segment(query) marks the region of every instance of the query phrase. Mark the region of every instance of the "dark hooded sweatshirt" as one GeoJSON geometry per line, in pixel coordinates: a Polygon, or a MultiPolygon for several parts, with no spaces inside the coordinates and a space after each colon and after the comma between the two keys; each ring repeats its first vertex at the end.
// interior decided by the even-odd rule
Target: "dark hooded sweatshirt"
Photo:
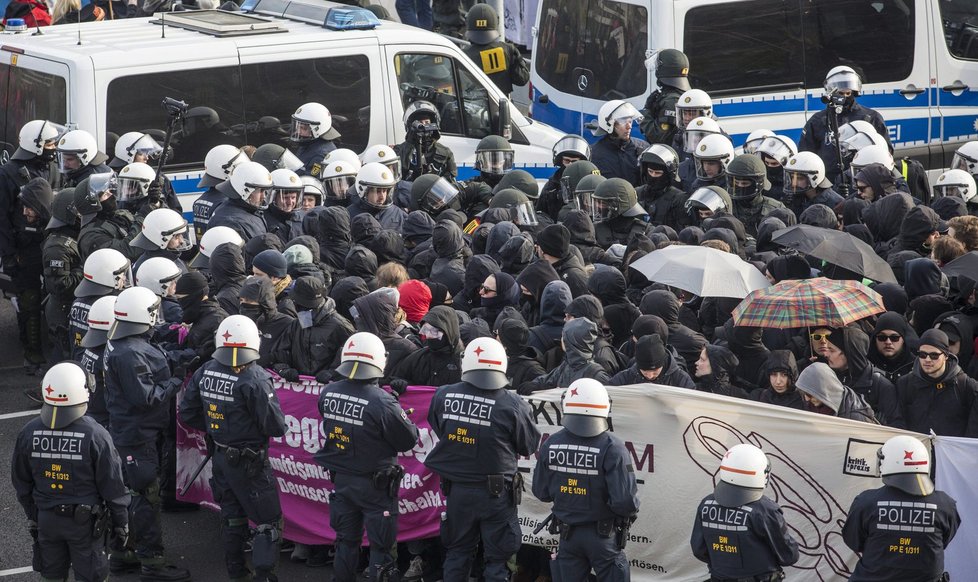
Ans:
{"type": "Polygon", "coordinates": [[[360,245],[354,245],[350,249],[344,263],[344,271],[347,276],[351,276],[360,277],[371,291],[377,288],[376,273],[378,268],[378,264],[376,256],[372,251],[360,245]]]}
{"type": "Polygon", "coordinates": [[[267,278],[251,278],[241,287],[240,298],[258,302],[258,306],[242,305],[239,310],[240,314],[247,316],[255,322],[261,335],[259,350],[260,357],[258,361],[261,367],[271,367],[276,361],[276,354],[288,353],[290,349],[290,331],[294,318],[278,312],[272,283],[267,278]]]}
{"type": "Polygon", "coordinates": [[[436,342],[425,340],[423,347],[405,357],[391,372],[392,377],[406,380],[409,385],[418,385],[441,386],[461,382],[461,363],[462,347],[460,341],[459,323],[457,313],[451,308],[443,305],[434,307],[421,319],[422,323],[428,323],[443,332],[444,337],[436,342]]]}
{"type": "Polygon", "coordinates": [[[741,388],[732,384],[730,380],[731,375],[736,369],[739,362],[736,356],[726,347],[707,343],[706,348],[711,367],[711,374],[706,376],[700,376],[696,378],[696,388],[701,391],[726,396],[741,398],[748,398],[748,394],[741,388]]]}
{"type": "Polygon", "coordinates": [[[432,237],[432,249],[436,256],[432,264],[430,275],[431,279],[445,285],[453,295],[462,290],[464,286],[466,271],[463,250],[465,246],[461,229],[454,222],[447,220],[439,220],[434,229],[432,237]]]}
{"type": "Polygon", "coordinates": [[[564,326],[565,312],[567,306],[572,300],[572,294],[567,284],[558,280],[547,284],[543,292],[540,305],[540,323],[530,328],[529,346],[543,353],[560,344],[561,335],[564,326]]]}
{"type": "Polygon", "coordinates": [[[479,293],[479,289],[489,275],[493,275],[500,272],[499,266],[489,255],[476,255],[471,258],[466,266],[462,292],[453,294],[453,308],[466,312],[470,312],[481,305],[481,297],[479,293]]]}
{"type": "Polygon", "coordinates": [[[666,290],[654,290],[646,294],[642,301],[640,308],[643,314],[660,316],[669,329],[668,344],[676,348],[681,357],[686,361],[687,369],[695,369],[695,363],[707,342],[704,336],[679,323],[680,300],[671,292],[666,290]]]}
{"type": "Polygon", "coordinates": [[[395,297],[392,293],[382,293],[378,292],[357,298],[353,302],[358,314],[354,321],[357,331],[371,332],[382,340],[387,351],[387,365],[385,369],[385,375],[389,376],[389,372],[393,370],[405,357],[419,349],[413,342],[400,336],[397,332],[396,317],[398,306],[395,297]]]}
{"type": "Polygon", "coordinates": [[[737,356],[739,363],[733,374],[733,382],[750,392],[763,384],[759,376],[759,371],[764,367],[770,353],[762,341],[763,329],[743,326],[735,326],[732,319],[726,321],[724,325],[727,347],[737,356]]]}
{"type": "Polygon", "coordinates": [[[929,235],[937,230],[940,219],[931,208],[923,206],[915,206],[908,211],[900,225],[900,232],[896,243],[890,250],[890,255],[902,251],[912,251],[917,253],[922,257],[929,256],[930,248],[923,245],[929,235]]]}
{"type": "Polygon", "coordinates": [[[475,318],[480,318],[491,324],[495,322],[500,313],[507,307],[519,307],[520,289],[514,277],[502,272],[494,273],[496,294],[491,297],[480,297],[481,307],[470,310],[470,317],[475,318]]]}
{"type": "Polygon", "coordinates": [[[618,265],[621,261],[597,245],[594,226],[589,216],[581,210],[575,210],[567,213],[562,222],[571,233],[570,243],[578,248],[585,264],[593,264],[618,265]]]}
{"type": "Polygon", "coordinates": [[[525,234],[521,236],[515,237],[506,242],[500,251],[501,262],[501,266],[504,271],[516,277],[535,259],[533,242],[525,234]]]}
{"type": "Polygon", "coordinates": [[[312,318],[311,325],[307,327],[302,315],[293,321],[289,332],[290,340],[287,352],[278,354],[276,358],[279,362],[286,363],[303,375],[314,376],[338,363],[338,355],[346,339],[355,332],[352,325],[345,317],[337,313],[334,300],[327,297],[320,307],[310,310],[312,318]]]}
{"type": "Polygon", "coordinates": [[[610,339],[613,345],[620,346],[631,338],[632,325],[642,315],[638,308],[629,301],[626,296],[626,282],[624,276],[619,270],[609,267],[597,267],[588,280],[588,291],[601,301],[604,311],[604,319],[612,335],[610,339]]]}
{"type": "Polygon", "coordinates": [[[895,426],[902,421],[895,388],[882,372],[874,367],[868,359],[869,345],[871,341],[868,335],[856,326],[849,326],[843,329],[845,346],[840,346],[846,356],[848,364],[846,371],[836,371],[839,380],[858,394],[873,408],[876,418],[881,424],[895,426]]]}
{"type": "Polygon", "coordinates": [[[761,369],[759,380],[761,386],[749,394],[751,398],[763,403],[801,410],[805,410],[805,403],[795,385],[798,375],[797,363],[793,353],[789,350],[775,350],[770,353],[764,365],[761,369]],[[787,390],[783,393],[776,392],[770,385],[770,375],[778,371],[785,372],[790,380],[787,390]]]}
{"type": "Polygon", "coordinates": [[[510,380],[511,389],[518,390],[525,383],[545,374],[546,372],[540,362],[541,354],[536,350],[528,346],[529,331],[524,321],[518,317],[511,317],[504,320],[496,326],[500,341],[506,350],[508,362],[506,375],[510,380]]]}
{"type": "Polygon", "coordinates": [[[636,363],[614,375],[608,384],[612,386],[620,386],[636,384],[657,384],[691,389],[695,389],[696,385],[685,370],[678,365],[676,357],[667,351],[667,360],[662,371],[655,380],[649,381],[640,372],[636,363]]]}
{"type": "Polygon", "coordinates": [[[548,283],[559,279],[556,272],[548,262],[543,260],[537,260],[527,266],[517,278],[517,283],[529,291],[530,295],[521,294],[521,312],[528,325],[535,326],[541,322],[540,305],[544,289],[548,283]]]}
{"type": "Polygon", "coordinates": [[[874,337],[870,344],[868,351],[868,358],[884,375],[890,381],[895,384],[900,377],[910,372],[916,359],[912,353],[916,350],[918,339],[916,333],[903,315],[891,311],[881,315],[878,319],[873,333],[874,337]],[[886,358],[878,351],[874,336],[885,330],[893,330],[904,337],[904,349],[892,358],[886,358]]]}
{"type": "MultiPolygon", "coordinates": [[[[932,430],[938,435],[947,436],[978,438],[978,382],[963,373],[955,356],[948,356],[944,373],[938,378],[932,378],[920,369],[919,361],[915,361],[911,372],[897,381],[897,392],[904,421],[895,427],[927,434],[932,430]]],[[[927,351],[935,351],[931,346],[927,351]]]]}
{"type": "Polygon", "coordinates": [[[320,247],[321,260],[332,272],[334,281],[343,274],[346,257],[350,249],[351,245],[350,216],[346,209],[342,207],[328,207],[321,210],[319,214],[317,239],[320,247]]]}
{"type": "Polygon", "coordinates": [[[501,264],[502,261],[500,251],[509,239],[519,236],[520,232],[519,228],[510,221],[505,221],[493,226],[489,232],[486,244],[485,253],[501,264]]]}
{"type": "Polygon", "coordinates": [[[878,254],[885,257],[891,245],[891,240],[896,238],[900,233],[900,227],[905,216],[914,205],[912,198],[906,193],[895,193],[876,200],[862,213],[863,221],[871,231],[877,243],[875,248],[878,254]]]}
{"type": "Polygon", "coordinates": [[[8,275],[11,271],[20,288],[40,288],[43,271],[42,251],[46,227],[51,215],[50,209],[55,196],[48,182],[42,178],[34,178],[21,188],[19,199],[21,204],[31,208],[38,216],[35,222],[28,224],[20,208],[15,205],[17,213],[13,218],[13,223],[16,229],[14,236],[14,246],[16,250],[16,269],[7,268],[8,275]]]}
{"type": "Polygon", "coordinates": [[[209,271],[211,282],[211,295],[221,308],[229,314],[237,314],[239,310],[239,293],[247,277],[245,270],[245,263],[241,247],[231,243],[226,243],[220,245],[212,251],[209,263],[209,271]]]}
{"type": "Polygon", "coordinates": [[[557,387],[566,387],[576,380],[582,378],[592,378],[604,384],[610,383],[610,378],[603,368],[593,360],[593,346],[597,336],[597,325],[585,318],[576,318],[564,326],[562,339],[564,343],[565,356],[564,361],[549,373],[519,387],[520,394],[529,394],[534,392],[557,387]]]}
{"type": "Polygon", "coordinates": [[[338,313],[349,320],[353,320],[350,309],[353,305],[354,301],[358,298],[368,294],[369,290],[362,278],[353,276],[348,276],[340,279],[333,287],[330,291],[330,296],[335,302],[335,306],[338,313]]]}
{"type": "Polygon", "coordinates": [[[953,335],[959,338],[959,350],[956,356],[960,367],[972,377],[975,377],[973,356],[974,348],[974,338],[972,320],[958,311],[951,311],[939,315],[934,321],[933,327],[940,329],[949,335],[953,335]]]}

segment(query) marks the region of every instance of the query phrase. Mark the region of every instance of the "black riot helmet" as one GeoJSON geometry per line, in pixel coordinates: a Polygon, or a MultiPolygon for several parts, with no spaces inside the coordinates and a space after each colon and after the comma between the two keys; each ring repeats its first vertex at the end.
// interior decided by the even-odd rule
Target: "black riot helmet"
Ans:
{"type": "Polygon", "coordinates": [[[600,175],[600,170],[591,162],[587,160],[580,160],[570,164],[564,171],[560,179],[562,201],[566,204],[575,199],[575,194],[578,184],[584,176],[593,175],[600,175]]]}
{"type": "Polygon", "coordinates": [[[672,184],[681,182],[678,175],[679,159],[674,149],[664,144],[653,144],[640,154],[639,161],[643,183],[653,187],[657,190],[663,189],[672,184]],[[658,170],[664,172],[663,176],[656,178],[649,176],[649,170],[658,170]]]}
{"type": "Polygon", "coordinates": [[[67,226],[78,226],[79,218],[75,208],[75,188],[68,188],[62,190],[55,194],[51,207],[51,217],[46,227],[48,229],[52,229],[67,226]]]}
{"type": "Polygon", "coordinates": [[[475,153],[476,157],[475,168],[485,175],[502,176],[513,169],[515,153],[509,141],[498,135],[490,135],[481,139],[476,148],[475,153]]]}
{"type": "Polygon", "coordinates": [[[436,216],[444,209],[458,207],[457,201],[459,194],[457,187],[444,178],[435,174],[422,174],[411,185],[411,200],[409,208],[411,212],[421,210],[432,216],[436,216]]]}
{"type": "Polygon", "coordinates": [[[734,158],[729,164],[726,171],[726,190],[734,201],[750,201],[761,195],[763,191],[770,189],[771,185],[767,178],[766,166],[759,156],[755,154],[742,154],[734,158]]]}
{"type": "Polygon", "coordinates": [[[687,56],[681,51],[674,49],[665,49],[658,52],[655,57],[655,72],[658,84],[674,87],[683,91],[687,91],[691,88],[688,81],[689,61],[687,56]]]}
{"type": "Polygon", "coordinates": [[[495,10],[487,4],[480,3],[472,7],[468,12],[466,18],[466,38],[472,43],[485,45],[493,42],[499,38],[499,34],[498,29],[499,19],[495,10]]]}
{"type": "Polygon", "coordinates": [[[494,195],[503,189],[514,188],[524,193],[530,199],[536,201],[539,197],[539,187],[535,179],[528,171],[518,169],[508,172],[493,188],[494,195]]]}

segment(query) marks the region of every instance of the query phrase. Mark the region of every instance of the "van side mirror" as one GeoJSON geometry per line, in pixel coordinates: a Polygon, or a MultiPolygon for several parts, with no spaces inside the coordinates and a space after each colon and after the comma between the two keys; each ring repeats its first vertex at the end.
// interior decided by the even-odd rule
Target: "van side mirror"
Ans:
{"type": "Polygon", "coordinates": [[[498,110],[497,129],[496,134],[499,135],[508,140],[512,138],[511,116],[509,100],[504,97],[500,97],[498,103],[498,110]]]}

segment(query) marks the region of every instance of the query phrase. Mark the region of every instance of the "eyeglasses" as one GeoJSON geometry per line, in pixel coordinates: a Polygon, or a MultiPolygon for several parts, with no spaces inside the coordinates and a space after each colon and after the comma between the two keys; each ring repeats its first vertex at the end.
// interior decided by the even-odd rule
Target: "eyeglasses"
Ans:
{"type": "Polygon", "coordinates": [[[811,333],[810,336],[813,341],[818,342],[825,341],[829,341],[830,335],[829,333],[811,333]]]}
{"type": "Polygon", "coordinates": [[[484,285],[481,285],[480,288],[481,292],[488,293],[495,293],[497,289],[493,289],[488,287],[484,285]]]}
{"type": "Polygon", "coordinates": [[[872,186],[868,185],[864,185],[862,186],[856,185],[856,190],[860,192],[866,191],[872,189],[872,186]]]}
{"type": "Polygon", "coordinates": [[[944,355],[942,352],[930,352],[918,351],[917,353],[918,359],[925,360],[929,359],[933,361],[936,361],[940,359],[940,357],[944,355]]]}
{"type": "Polygon", "coordinates": [[[882,334],[882,333],[875,336],[877,341],[882,342],[886,342],[895,343],[899,342],[903,337],[898,334],[882,334]]]}

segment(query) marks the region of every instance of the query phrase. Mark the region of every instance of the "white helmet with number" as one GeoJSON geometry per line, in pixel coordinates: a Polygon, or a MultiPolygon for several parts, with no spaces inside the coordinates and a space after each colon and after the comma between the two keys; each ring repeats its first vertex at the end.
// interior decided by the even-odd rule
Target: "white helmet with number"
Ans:
{"type": "Polygon", "coordinates": [[[234,167],[243,162],[249,161],[248,156],[237,147],[227,144],[221,144],[210,149],[206,155],[204,160],[205,172],[198,184],[198,187],[212,187],[228,179],[234,167]]]}
{"type": "Polygon", "coordinates": [[[151,257],[142,262],[136,273],[136,285],[150,290],[161,297],[171,296],[171,286],[175,286],[176,281],[182,273],[179,267],[171,259],[164,257],[151,257]]]}
{"type": "Polygon", "coordinates": [[[823,86],[827,94],[830,94],[837,90],[850,90],[858,94],[862,88],[862,80],[852,67],[842,65],[832,68],[826,75],[823,86]]]}
{"type": "Polygon", "coordinates": [[[968,141],[957,149],[952,159],[950,169],[958,169],[965,170],[973,176],[978,177],[978,141],[968,141]]]}
{"type": "Polygon", "coordinates": [[[331,140],[340,137],[339,133],[332,128],[332,117],[329,109],[320,103],[310,102],[300,106],[292,116],[291,141],[299,143],[310,141],[321,138],[331,140]]]}
{"type": "Polygon", "coordinates": [[[914,496],[923,496],[928,495],[934,491],[934,485],[930,477],[931,464],[929,450],[919,439],[906,435],[899,435],[889,438],[878,451],[879,468],[883,483],[889,486],[894,487],[914,496]]]}
{"type": "Polygon", "coordinates": [[[684,145],[684,151],[688,153],[693,153],[704,137],[715,134],[722,134],[721,128],[717,121],[709,117],[699,117],[689,122],[685,130],[684,145]]]}
{"type": "Polygon", "coordinates": [[[80,366],[76,362],[66,361],[53,365],[43,377],[41,388],[43,400],[40,416],[43,424],[46,428],[58,430],[65,428],[80,418],[86,413],[91,392],[94,388],[91,376],[80,366]]]}
{"type": "Polygon", "coordinates": [[[693,153],[696,176],[703,179],[711,179],[715,180],[724,174],[727,167],[733,158],[735,154],[733,145],[729,138],[721,134],[713,134],[703,138],[696,149],[693,153]],[[715,175],[711,176],[706,174],[703,164],[703,162],[721,162],[722,169],[715,175]]]}
{"type": "Polygon", "coordinates": [[[623,123],[629,121],[640,121],[644,118],[631,103],[621,100],[612,100],[603,104],[599,110],[597,118],[598,131],[595,135],[603,135],[613,133],[615,123],[623,123]]]}
{"type": "Polygon", "coordinates": [[[108,295],[100,298],[91,305],[87,317],[88,330],[81,339],[80,346],[84,348],[102,347],[108,341],[108,333],[114,321],[114,309],[117,297],[113,295],[108,295]]]}
{"type": "Polygon", "coordinates": [[[374,208],[381,209],[389,207],[392,203],[392,192],[397,182],[397,178],[386,165],[378,163],[368,163],[359,170],[356,177],[356,188],[359,195],[365,204],[374,208]],[[368,201],[368,194],[372,189],[384,193],[384,200],[378,204],[368,201]]]}
{"type": "Polygon", "coordinates": [[[150,212],[143,221],[141,232],[130,242],[131,246],[147,250],[160,250],[171,249],[170,245],[173,240],[182,236],[177,244],[171,250],[183,251],[188,250],[193,246],[192,232],[183,216],[175,211],[168,208],[160,208],[150,212]]]}
{"type": "Polygon", "coordinates": [[[337,373],[348,379],[367,380],[381,378],[387,365],[387,351],[381,339],[372,333],[366,332],[358,332],[348,338],[341,349],[341,363],[336,369],[337,373]]]}
{"type": "Polygon", "coordinates": [[[360,157],[360,161],[362,165],[370,163],[380,163],[390,168],[395,176],[401,176],[400,165],[400,158],[389,145],[378,144],[367,148],[360,157]]]}
{"type": "Polygon", "coordinates": [[[716,484],[714,493],[717,503],[725,507],[738,507],[756,501],[761,498],[768,481],[771,468],[770,461],[762,450],[751,444],[742,443],[734,446],[727,450],[721,461],[718,474],[719,480],[716,484]]]}
{"type": "Polygon", "coordinates": [[[122,253],[114,249],[107,248],[94,250],[86,259],[83,268],[83,278],[75,290],[75,297],[98,296],[108,295],[114,291],[128,287],[132,283],[131,263],[122,253]]]}
{"type": "Polygon", "coordinates": [[[323,166],[321,173],[322,182],[326,193],[326,197],[331,200],[342,200],[346,199],[348,190],[353,187],[356,181],[357,175],[361,167],[358,161],[354,163],[349,161],[340,159],[341,160],[334,160],[323,166]]]}
{"type": "Polygon", "coordinates": [[[59,170],[63,173],[68,173],[87,166],[92,163],[98,152],[97,140],[89,133],[83,130],[73,130],[63,135],[59,141],[57,146],[57,150],[59,162],[59,170]],[[80,163],[79,168],[66,168],[66,158],[71,156],[76,157],[80,163]]]}
{"type": "Polygon", "coordinates": [[[508,360],[505,349],[500,342],[495,339],[486,337],[481,337],[472,340],[466,347],[463,355],[461,368],[462,370],[461,379],[481,389],[490,391],[504,388],[510,384],[506,375],[508,360]]]}
{"type": "Polygon", "coordinates": [[[148,164],[140,162],[131,162],[120,170],[117,179],[116,198],[120,204],[135,202],[148,196],[150,186],[156,178],[156,173],[148,164]]]}
{"type": "Polygon", "coordinates": [[[676,124],[679,129],[685,130],[688,124],[694,119],[701,117],[713,117],[713,107],[712,100],[708,94],[704,91],[699,89],[690,89],[682,94],[676,102],[676,124]]]}
{"type": "Polygon", "coordinates": [[[758,129],[751,132],[746,139],[742,148],[743,153],[756,154],[757,152],[757,148],[765,138],[775,135],[774,131],[767,129],[758,129]]]}
{"type": "Polygon", "coordinates": [[[65,133],[65,127],[61,125],[45,120],[31,120],[20,129],[18,143],[19,148],[10,158],[18,160],[24,160],[39,156],[44,152],[44,146],[58,140],[65,133]]]}
{"type": "Polygon", "coordinates": [[[138,154],[143,154],[149,159],[153,159],[159,156],[162,152],[162,148],[156,140],[148,134],[140,132],[127,132],[118,138],[115,145],[114,154],[116,158],[127,164],[135,162],[134,158],[138,154]]]}
{"type": "Polygon", "coordinates": [[[253,161],[249,161],[241,163],[234,167],[228,180],[220,184],[216,187],[231,199],[236,198],[255,208],[264,208],[267,204],[268,192],[272,186],[272,180],[270,172],[261,164],[253,161]],[[259,199],[253,202],[251,199],[254,193],[261,193],[259,199]]]}
{"type": "Polygon", "coordinates": [[[346,148],[337,148],[327,153],[323,159],[323,164],[324,168],[328,164],[339,161],[344,161],[356,166],[357,170],[363,165],[358,155],[353,150],[346,148]]]}
{"type": "Polygon", "coordinates": [[[790,194],[801,194],[817,187],[826,187],[831,184],[822,184],[826,178],[826,174],[824,162],[818,155],[812,152],[804,151],[796,154],[790,158],[784,166],[784,176],[783,191],[790,194]]]}
{"type": "Polygon", "coordinates": [[[976,194],[976,181],[974,177],[966,171],[958,169],[951,169],[941,174],[933,187],[933,192],[935,197],[949,196],[955,196],[962,199],[966,204],[974,199],[976,194]]]}
{"type": "MultiPolygon", "coordinates": [[[[275,204],[282,195],[283,196],[290,193],[296,194],[296,203],[298,203],[303,189],[303,185],[301,179],[293,170],[284,169],[277,169],[271,172],[272,182],[272,187],[267,198],[267,205],[275,204]]],[[[276,204],[281,209],[281,205],[276,204]]]]}
{"type": "Polygon", "coordinates": [[[766,156],[775,160],[783,167],[787,162],[789,158],[798,153],[797,144],[790,138],[783,135],[773,135],[766,138],[758,145],[755,153],[763,157],[766,156]]]}
{"type": "Polygon", "coordinates": [[[148,331],[159,322],[159,311],[162,300],[158,294],[144,287],[130,287],[120,293],[114,307],[115,322],[108,334],[109,340],[114,340],[144,333],[148,331]]]}
{"type": "Polygon", "coordinates": [[[209,259],[212,253],[219,245],[227,243],[234,244],[240,247],[244,246],[245,242],[242,238],[236,231],[229,227],[223,226],[216,226],[208,229],[201,237],[198,247],[199,251],[190,262],[188,266],[195,269],[206,269],[209,265],[209,259]]]}
{"type": "Polygon", "coordinates": [[[261,336],[255,323],[249,318],[243,315],[230,315],[221,321],[215,333],[215,347],[213,358],[220,363],[227,366],[238,367],[258,360],[261,336]]]}
{"type": "Polygon", "coordinates": [[[853,175],[859,172],[858,171],[871,164],[878,163],[891,170],[894,168],[894,160],[887,146],[883,145],[872,145],[863,148],[856,153],[850,164],[853,175]]]}
{"type": "Polygon", "coordinates": [[[573,381],[562,396],[562,425],[571,433],[584,438],[594,437],[609,429],[608,418],[610,411],[610,401],[606,388],[596,380],[588,378],[583,378],[573,381]]]}

